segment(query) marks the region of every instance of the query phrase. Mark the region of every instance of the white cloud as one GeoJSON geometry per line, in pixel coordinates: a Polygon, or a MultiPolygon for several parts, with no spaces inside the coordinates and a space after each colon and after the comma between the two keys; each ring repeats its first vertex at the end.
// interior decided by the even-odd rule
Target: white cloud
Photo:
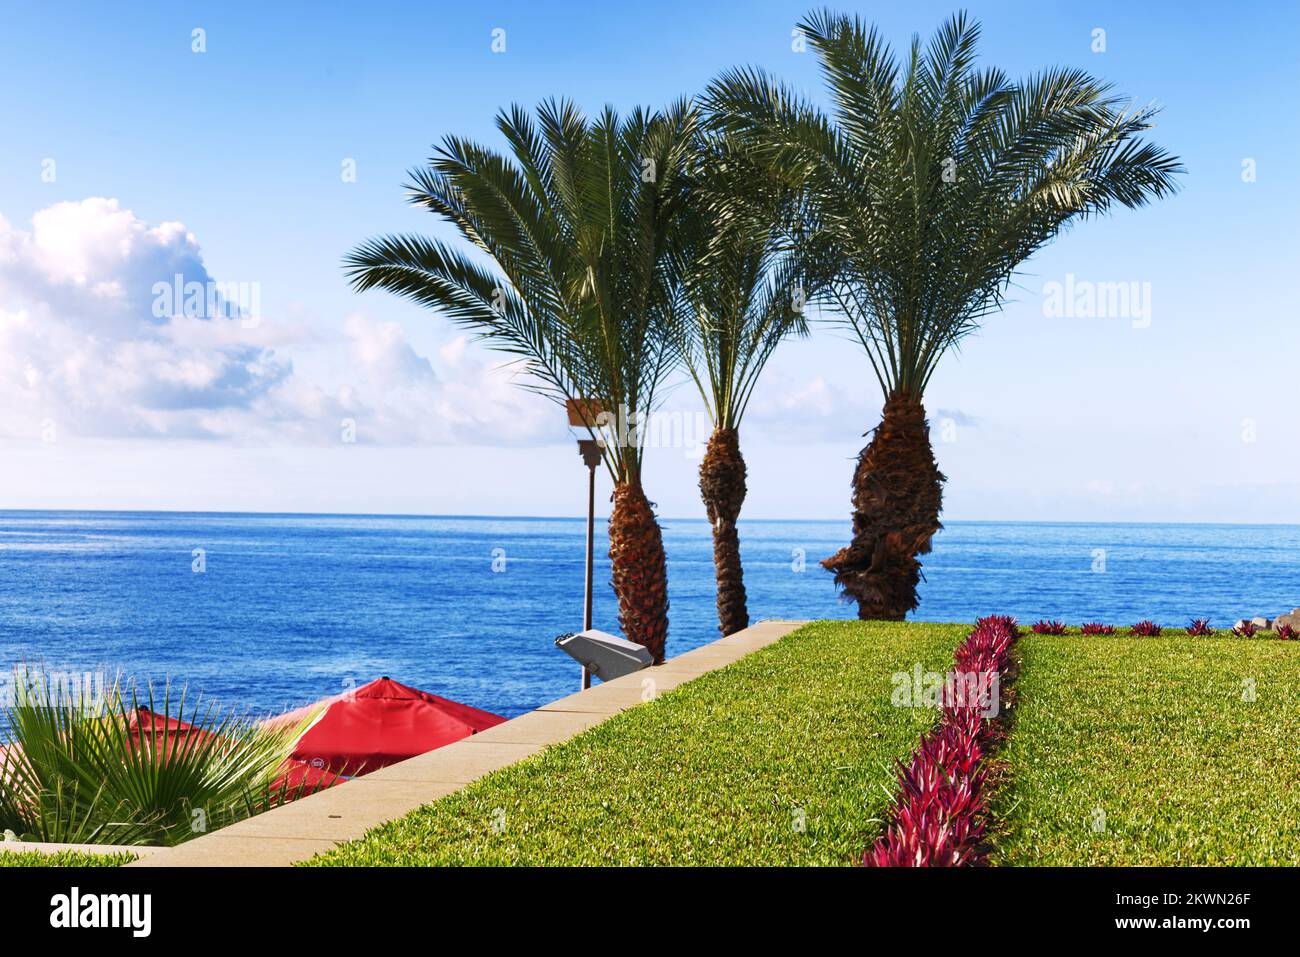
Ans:
{"type": "Polygon", "coordinates": [[[344,322],[344,333],[349,341],[351,355],[362,375],[371,382],[385,384],[393,388],[430,383],[436,380],[432,366],[428,359],[418,355],[407,341],[403,328],[397,322],[375,322],[360,314],[352,314],[344,322]]]}
{"type": "Polygon", "coordinates": [[[112,199],[93,198],[49,206],[33,216],[30,229],[19,229],[0,215],[0,436],[35,438],[53,422],[62,436],[199,438],[282,444],[339,442],[342,419],[355,420],[357,442],[386,444],[519,443],[563,436],[562,420],[548,404],[518,389],[508,368],[471,359],[462,337],[438,352],[443,375],[412,347],[401,324],[349,315],[339,331],[320,323],[262,321],[258,285],[221,282],[207,273],[197,238],[178,222],[150,226],[112,199]],[[313,382],[295,369],[294,351],[315,349],[344,371],[339,382],[313,382]]]}
{"type": "Polygon", "coordinates": [[[209,278],[195,238],[179,223],[164,223],[152,228],[112,199],[90,198],[77,202],[58,203],[34,214],[30,231],[18,229],[0,215],[0,287],[7,300],[14,295],[41,303],[56,313],[60,319],[103,334],[124,333],[132,322],[149,318],[153,282],[179,274],[203,283],[209,278]]]}
{"type": "Polygon", "coordinates": [[[819,374],[803,380],[796,379],[775,368],[769,368],[760,382],[746,412],[744,426],[746,431],[785,444],[810,444],[841,439],[846,435],[860,435],[879,419],[879,407],[872,408],[868,398],[874,402],[879,389],[847,389],[819,374]]]}
{"type": "Polygon", "coordinates": [[[511,444],[563,437],[563,413],[547,402],[522,390],[509,362],[485,363],[470,359],[462,336],[438,350],[445,376],[439,377],[428,359],[415,352],[398,322],[378,322],[355,313],[344,322],[353,381],[339,392],[346,412],[357,420],[359,436],[387,443],[399,440],[421,444],[511,444]]]}

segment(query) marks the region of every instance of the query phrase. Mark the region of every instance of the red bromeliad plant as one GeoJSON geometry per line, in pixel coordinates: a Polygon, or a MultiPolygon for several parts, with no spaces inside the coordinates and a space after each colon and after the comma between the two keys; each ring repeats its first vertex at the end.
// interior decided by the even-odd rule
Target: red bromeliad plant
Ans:
{"type": "Polygon", "coordinates": [[[1114,626],[1096,622],[1084,623],[1081,627],[1081,632],[1085,635],[1114,635],[1116,631],[1114,626]]]}
{"type": "Polygon", "coordinates": [[[1254,637],[1259,628],[1250,621],[1243,621],[1232,629],[1233,633],[1240,637],[1249,638],[1254,637]]]}
{"type": "Polygon", "coordinates": [[[1149,637],[1159,636],[1162,632],[1162,627],[1150,620],[1143,620],[1138,622],[1131,627],[1132,634],[1136,636],[1149,637]]]}
{"type": "Polygon", "coordinates": [[[1041,620],[1030,627],[1035,634],[1056,635],[1064,635],[1066,632],[1066,626],[1063,622],[1051,620],[1041,620]]]}
{"type": "MultiPolygon", "coordinates": [[[[885,832],[863,857],[864,866],[969,866],[983,863],[987,856],[987,795],[988,769],[984,760],[999,736],[995,710],[1002,700],[979,703],[947,696],[938,726],[922,738],[908,765],[899,762],[899,791],[891,821],[885,832]]],[[[953,656],[956,675],[1002,675],[1010,661],[1010,646],[1017,636],[1015,620],[1004,615],[981,619],[953,656]]],[[[982,692],[990,695],[994,689],[981,683],[982,692]]]]}
{"type": "Polygon", "coordinates": [[[977,625],[982,624],[1008,631],[1012,633],[1013,637],[1018,637],[1017,627],[1018,623],[1014,616],[1006,615],[991,615],[977,621],[977,625]]]}
{"type": "Polygon", "coordinates": [[[1209,624],[1209,619],[1193,619],[1184,631],[1190,636],[1208,636],[1213,635],[1214,631],[1209,624]]]}
{"type": "Polygon", "coordinates": [[[1276,637],[1281,640],[1296,640],[1300,635],[1292,625],[1288,624],[1283,624],[1276,628],[1276,637]]]}

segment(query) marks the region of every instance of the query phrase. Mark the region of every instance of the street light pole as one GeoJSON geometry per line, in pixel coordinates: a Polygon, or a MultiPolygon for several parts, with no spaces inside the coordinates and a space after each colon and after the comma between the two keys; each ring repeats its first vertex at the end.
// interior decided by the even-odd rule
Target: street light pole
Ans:
{"type": "MultiPolygon", "coordinates": [[[[580,439],[578,442],[579,450],[589,471],[588,505],[586,535],[586,549],[583,628],[585,632],[593,627],[594,545],[594,522],[596,469],[601,461],[601,453],[598,443],[592,439],[580,439]]],[[[591,687],[591,676],[587,667],[582,668],[582,689],[591,687]]]]}
{"type": "MultiPolygon", "coordinates": [[[[586,538],[584,605],[584,632],[593,628],[593,606],[594,518],[596,469],[602,462],[602,445],[594,438],[578,439],[579,451],[589,471],[588,504],[586,538]]],[[[598,426],[603,409],[601,401],[589,398],[566,399],[566,411],[570,427],[581,427],[587,429],[589,435],[598,426]]],[[[591,687],[591,673],[585,665],[582,670],[582,689],[591,687]]]]}

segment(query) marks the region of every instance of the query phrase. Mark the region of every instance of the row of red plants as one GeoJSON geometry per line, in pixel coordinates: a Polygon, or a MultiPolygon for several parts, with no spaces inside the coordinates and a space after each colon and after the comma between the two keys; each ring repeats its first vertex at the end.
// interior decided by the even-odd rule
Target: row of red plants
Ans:
{"type": "MultiPolygon", "coordinates": [[[[1150,620],[1143,620],[1132,625],[1129,630],[1132,635],[1150,637],[1160,636],[1165,631],[1163,627],[1150,620]]],[[[1067,627],[1063,622],[1051,620],[1041,620],[1030,627],[1035,634],[1062,635],[1066,634],[1067,627]]],[[[1193,619],[1183,630],[1188,636],[1210,636],[1216,633],[1207,619],[1193,619]]],[[[1081,632],[1085,635],[1116,635],[1116,626],[1095,622],[1081,624],[1081,632]]],[[[1300,640],[1300,633],[1289,624],[1282,624],[1273,631],[1274,637],[1281,640],[1300,640]]],[[[1231,634],[1241,637],[1253,637],[1262,630],[1248,620],[1230,630],[1231,634]]]]}
{"type": "Polygon", "coordinates": [[[865,866],[971,866],[985,863],[988,855],[988,794],[991,770],[987,760],[991,750],[1000,742],[1006,729],[1001,717],[1010,705],[1010,649],[1019,633],[1014,617],[992,616],[981,619],[954,654],[954,675],[998,676],[992,692],[1000,696],[994,709],[965,697],[945,694],[941,718],[935,727],[922,737],[908,764],[899,761],[898,794],[886,831],[864,855],[865,866]]]}

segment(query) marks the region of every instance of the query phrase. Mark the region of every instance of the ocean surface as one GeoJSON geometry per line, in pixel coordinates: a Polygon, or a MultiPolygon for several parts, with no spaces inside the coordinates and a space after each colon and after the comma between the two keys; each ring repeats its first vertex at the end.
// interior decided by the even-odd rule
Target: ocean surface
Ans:
{"type": "MultiPolygon", "coordinates": [[[[106,672],[186,686],[227,709],[266,715],[384,676],[512,717],[577,689],[578,665],[552,646],[556,635],[581,629],[584,527],[580,519],[74,512],[0,512],[0,663],[6,672],[23,661],[74,674],[106,672]]],[[[988,613],[1009,613],[1028,623],[1044,617],[1129,624],[1143,617],[1174,626],[1200,616],[1223,628],[1247,613],[1274,615],[1300,605],[1300,526],[1255,526],[950,522],[927,559],[918,620],[963,622],[988,613]]],[[[817,563],[847,541],[848,522],[743,521],[741,535],[751,618],[853,618],[854,606],[839,601],[830,576],[817,563]]],[[[670,656],[717,638],[710,529],[703,521],[664,519],[670,579],[670,656]]],[[[602,525],[599,529],[595,627],[618,632],[602,525]]]]}

